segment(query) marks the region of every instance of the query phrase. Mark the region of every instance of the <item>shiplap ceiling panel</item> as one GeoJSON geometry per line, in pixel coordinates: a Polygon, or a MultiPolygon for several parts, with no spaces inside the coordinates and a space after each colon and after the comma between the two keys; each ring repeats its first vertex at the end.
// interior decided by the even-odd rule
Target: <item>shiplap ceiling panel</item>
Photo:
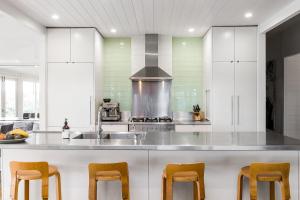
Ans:
{"type": "Polygon", "coordinates": [[[168,34],[178,36],[202,36],[210,26],[227,25],[254,25],[259,24],[288,4],[294,0],[4,0],[9,2],[23,12],[43,25],[50,27],[96,27],[104,36],[111,37],[129,36],[150,33],[168,34]],[[245,12],[253,12],[253,16],[250,20],[244,17],[245,12]],[[60,16],[59,20],[53,20],[51,17],[54,13],[60,16]],[[192,33],[188,32],[189,27],[196,30],[192,33]],[[113,28],[118,31],[115,33],[110,33],[113,28]]]}

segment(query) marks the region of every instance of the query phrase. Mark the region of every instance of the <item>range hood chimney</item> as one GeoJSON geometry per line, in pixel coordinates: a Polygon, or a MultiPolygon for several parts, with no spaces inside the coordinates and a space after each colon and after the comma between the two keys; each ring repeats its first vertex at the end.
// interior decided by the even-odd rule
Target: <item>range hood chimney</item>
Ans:
{"type": "Polygon", "coordinates": [[[159,69],[158,62],[158,34],[146,34],[145,37],[145,67],[140,70],[129,78],[132,80],[145,80],[150,81],[167,80],[171,80],[172,78],[169,74],[160,68],[159,69]]]}

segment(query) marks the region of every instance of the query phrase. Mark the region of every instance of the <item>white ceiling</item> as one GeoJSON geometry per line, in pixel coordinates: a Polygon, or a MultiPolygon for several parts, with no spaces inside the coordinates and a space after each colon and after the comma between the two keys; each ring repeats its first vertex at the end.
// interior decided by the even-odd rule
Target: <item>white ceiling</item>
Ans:
{"type": "Polygon", "coordinates": [[[286,5],[294,0],[6,0],[25,13],[43,25],[51,27],[97,27],[100,32],[105,36],[128,36],[149,33],[154,33],[174,35],[178,36],[199,35],[203,35],[210,26],[223,25],[254,25],[259,24],[286,5]],[[244,18],[244,13],[249,11],[253,12],[253,18],[249,19],[244,18]],[[51,14],[58,14],[61,18],[56,21],[51,18],[51,14]],[[187,30],[191,27],[195,28],[195,32],[191,35],[187,30]],[[117,29],[117,33],[113,34],[110,31],[111,27],[117,29]]]}

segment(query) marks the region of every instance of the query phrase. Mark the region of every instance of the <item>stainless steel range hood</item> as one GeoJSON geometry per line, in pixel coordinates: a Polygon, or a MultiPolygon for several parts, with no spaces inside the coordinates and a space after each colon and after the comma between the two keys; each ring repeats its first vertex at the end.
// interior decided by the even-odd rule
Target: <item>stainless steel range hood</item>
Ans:
{"type": "Polygon", "coordinates": [[[158,34],[146,34],[145,37],[145,67],[140,70],[129,78],[132,80],[146,80],[150,81],[163,80],[171,80],[172,78],[169,74],[160,68],[159,69],[158,62],[158,34]]]}

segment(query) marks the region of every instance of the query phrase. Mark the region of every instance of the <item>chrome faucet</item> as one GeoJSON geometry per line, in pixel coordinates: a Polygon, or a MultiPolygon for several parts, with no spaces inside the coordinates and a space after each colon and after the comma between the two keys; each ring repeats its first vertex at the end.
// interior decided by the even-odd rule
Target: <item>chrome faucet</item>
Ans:
{"type": "Polygon", "coordinates": [[[101,114],[102,106],[100,106],[98,110],[97,117],[97,130],[96,130],[98,134],[99,138],[100,139],[101,139],[102,131],[103,133],[102,125],[101,114]]]}

